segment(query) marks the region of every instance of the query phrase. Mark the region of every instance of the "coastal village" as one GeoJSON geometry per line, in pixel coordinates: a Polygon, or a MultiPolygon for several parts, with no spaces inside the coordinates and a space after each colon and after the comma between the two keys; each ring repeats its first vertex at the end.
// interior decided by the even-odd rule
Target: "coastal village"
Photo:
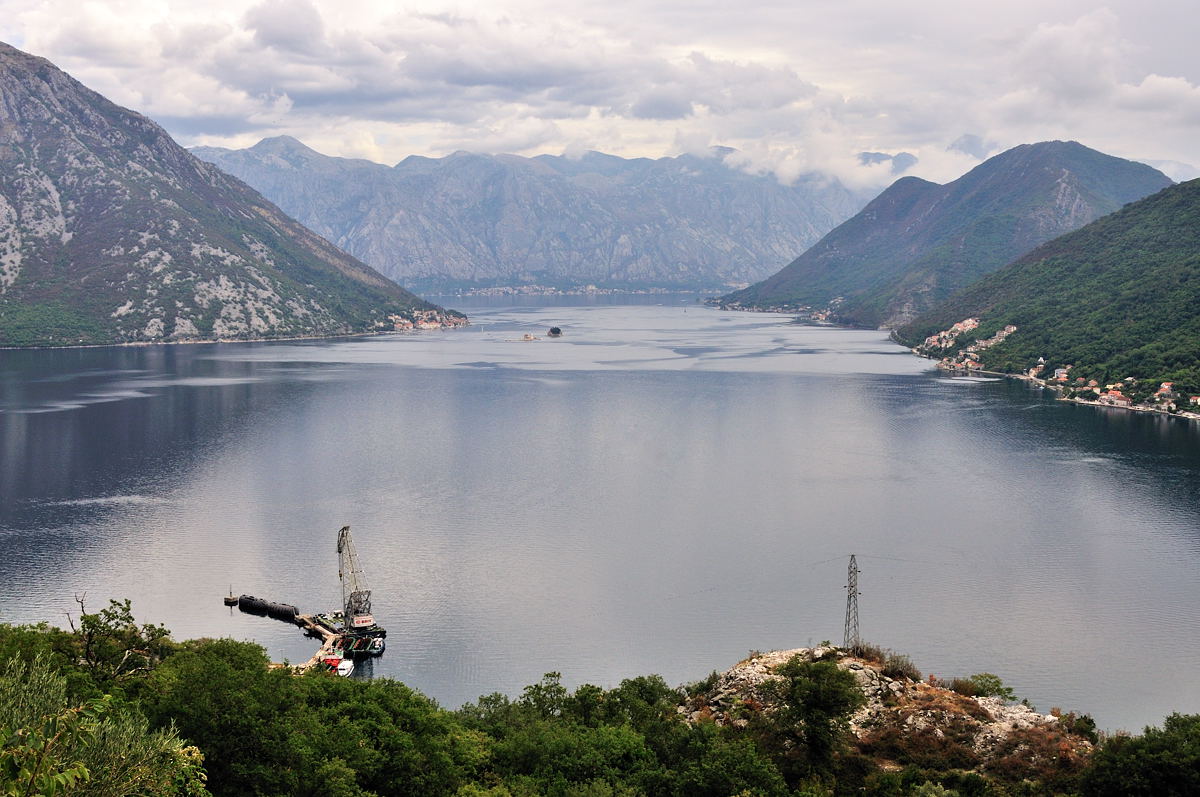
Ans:
{"type": "Polygon", "coordinates": [[[397,314],[389,316],[388,320],[392,325],[394,331],[425,330],[466,326],[470,323],[466,316],[452,314],[436,309],[416,309],[411,311],[412,319],[397,314]]]}
{"type": "Polygon", "coordinates": [[[1165,413],[1200,420],[1200,396],[1178,391],[1174,382],[1164,381],[1155,386],[1130,377],[1103,386],[1095,379],[1071,376],[1072,363],[1049,369],[1044,355],[1023,374],[1015,374],[985,371],[980,354],[1018,331],[1016,325],[1008,325],[989,338],[978,340],[949,354],[961,336],[978,328],[980,324],[979,318],[967,318],[940,332],[931,335],[911,351],[919,355],[938,359],[937,366],[943,370],[972,373],[994,373],[1000,376],[1020,378],[1058,392],[1060,400],[1147,412],[1165,413]]]}

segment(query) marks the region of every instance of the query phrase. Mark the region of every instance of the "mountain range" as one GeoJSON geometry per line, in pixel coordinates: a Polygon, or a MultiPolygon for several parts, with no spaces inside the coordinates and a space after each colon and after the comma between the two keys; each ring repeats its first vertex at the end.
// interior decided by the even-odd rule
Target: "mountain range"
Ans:
{"type": "Polygon", "coordinates": [[[459,324],[464,318],[423,301],[299,224],[248,186],[187,152],[154,122],[93,92],[45,60],[0,43],[0,345],[54,345],[282,337],[355,333],[413,324],[459,324]]]}
{"type": "Polygon", "coordinates": [[[778,273],[745,289],[721,297],[720,305],[729,308],[830,310],[829,318],[849,325],[897,327],[908,322],[954,292],[1040,245],[1172,184],[1170,179],[1150,166],[1106,155],[1075,142],[1052,141],[1019,146],[990,158],[953,182],[941,185],[910,176],[899,179],[852,218],[837,227],[778,273]]]}
{"type": "Polygon", "coordinates": [[[532,284],[567,289],[593,285],[612,288],[665,288],[722,290],[763,278],[863,206],[868,197],[828,177],[810,173],[785,186],[772,176],[750,174],[730,164],[733,150],[715,147],[705,156],[627,159],[591,151],[578,157],[489,155],[460,152],[441,158],[411,156],[391,167],[369,161],[325,156],[287,136],[266,139],[245,150],[197,147],[191,152],[253,186],[304,224],[395,280],[425,293],[532,284]]]}
{"type": "Polygon", "coordinates": [[[985,369],[1022,374],[1041,364],[1046,374],[1069,366],[1071,379],[1095,380],[1102,385],[1131,377],[1136,380],[1173,381],[1178,389],[1200,393],[1200,179],[1167,188],[1067,235],[1056,238],[952,296],[935,309],[896,331],[897,338],[910,346],[922,345],[926,338],[967,319],[977,319],[980,325],[967,337],[930,354],[940,357],[977,339],[985,340],[1009,326],[1017,328],[1001,341],[978,352],[978,360],[985,369]]]}

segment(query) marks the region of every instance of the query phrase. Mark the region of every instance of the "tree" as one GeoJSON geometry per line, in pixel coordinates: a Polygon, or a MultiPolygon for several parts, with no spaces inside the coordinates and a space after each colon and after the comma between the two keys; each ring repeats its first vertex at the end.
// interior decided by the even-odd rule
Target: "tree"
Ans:
{"type": "Polygon", "coordinates": [[[70,626],[76,637],[80,665],[89,673],[97,686],[102,689],[118,686],[134,678],[147,676],[172,648],[169,632],[163,625],[144,624],[139,626],[134,619],[129,600],[111,600],[106,608],[96,613],[87,613],[84,597],[75,596],[81,611],[78,622],[68,616],[70,626]]]}
{"type": "Polygon", "coordinates": [[[207,794],[202,760],[197,749],[185,746],[174,731],[151,731],[145,718],[106,695],[74,706],[68,698],[66,680],[52,670],[44,659],[38,656],[28,663],[20,658],[10,659],[0,675],[0,786],[2,795],[52,795],[66,792],[83,797],[122,797],[129,794],[185,795],[192,797],[207,794]]]}
{"type": "Polygon", "coordinates": [[[212,789],[215,794],[294,794],[299,790],[302,759],[299,735],[321,732],[309,722],[300,705],[298,684],[290,672],[268,671],[266,654],[258,645],[230,640],[208,640],[188,643],[159,666],[149,678],[141,701],[149,719],[158,727],[177,727],[182,734],[204,750],[212,789]]]}
{"type": "Polygon", "coordinates": [[[1183,715],[1176,713],[1166,718],[1162,728],[1147,727],[1141,737],[1118,736],[1110,738],[1096,753],[1090,767],[1083,775],[1082,793],[1088,797],[1131,797],[1144,795],[1148,797],[1177,797],[1200,794],[1200,715],[1183,715]]]}
{"type": "Polygon", "coordinates": [[[767,683],[764,689],[777,705],[769,715],[768,725],[781,770],[793,780],[803,777],[827,777],[832,770],[837,754],[843,749],[851,713],[864,704],[865,698],[853,675],[841,669],[832,661],[806,661],[797,655],[778,669],[776,679],[767,683]]]}

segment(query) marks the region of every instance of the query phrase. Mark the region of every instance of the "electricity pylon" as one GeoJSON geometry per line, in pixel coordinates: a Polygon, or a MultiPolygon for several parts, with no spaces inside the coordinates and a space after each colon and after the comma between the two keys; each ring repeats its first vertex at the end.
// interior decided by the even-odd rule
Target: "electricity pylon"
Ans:
{"type": "Polygon", "coordinates": [[[847,597],[844,638],[844,649],[853,650],[859,647],[861,642],[859,634],[859,619],[857,578],[859,571],[856,564],[856,556],[852,553],[849,560],[847,582],[847,597]]]}

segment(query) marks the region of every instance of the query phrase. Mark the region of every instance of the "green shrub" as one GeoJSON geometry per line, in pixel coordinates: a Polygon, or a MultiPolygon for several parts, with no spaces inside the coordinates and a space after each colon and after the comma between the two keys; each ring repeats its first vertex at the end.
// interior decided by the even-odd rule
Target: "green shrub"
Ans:
{"type": "Polygon", "coordinates": [[[990,673],[978,673],[966,678],[955,678],[950,681],[950,689],[965,696],[972,697],[997,697],[1007,701],[1017,701],[1016,696],[1012,689],[1004,684],[998,676],[990,673]]]}
{"type": "Polygon", "coordinates": [[[796,782],[800,777],[825,776],[831,772],[836,756],[845,749],[850,715],[866,701],[854,677],[850,672],[840,669],[834,661],[807,661],[796,655],[776,671],[778,678],[765,683],[763,689],[776,705],[776,709],[763,717],[766,733],[762,737],[785,776],[796,782]]]}
{"type": "Polygon", "coordinates": [[[144,717],[107,695],[74,706],[68,696],[66,679],[52,671],[46,660],[38,657],[29,662],[16,658],[10,659],[0,673],[0,761],[0,794],[53,794],[62,792],[81,797],[120,797],[131,794],[182,795],[205,795],[204,774],[197,749],[187,747],[173,730],[151,731],[144,717]]]}
{"type": "Polygon", "coordinates": [[[1077,715],[1074,711],[1060,717],[1061,727],[1068,733],[1085,739],[1093,744],[1099,743],[1099,736],[1096,724],[1093,718],[1087,714],[1077,715]]]}
{"type": "Polygon", "coordinates": [[[1137,795],[1171,797],[1200,794],[1200,714],[1187,715],[1173,714],[1165,719],[1162,729],[1148,726],[1140,737],[1118,736],[1109,738],[1095,754],[1089,768],[1083,775],[1081,793],[1087,797],[1121,797],[1137,795]]]}
{"type": "Polygon", "coordinates": [[[712,692],[721,677],[722,673],[714,669],[710,674],[703,679],[689,684],[684,687],[685,692],[689,697],[694,696],[705,695],[712,692]]]}

